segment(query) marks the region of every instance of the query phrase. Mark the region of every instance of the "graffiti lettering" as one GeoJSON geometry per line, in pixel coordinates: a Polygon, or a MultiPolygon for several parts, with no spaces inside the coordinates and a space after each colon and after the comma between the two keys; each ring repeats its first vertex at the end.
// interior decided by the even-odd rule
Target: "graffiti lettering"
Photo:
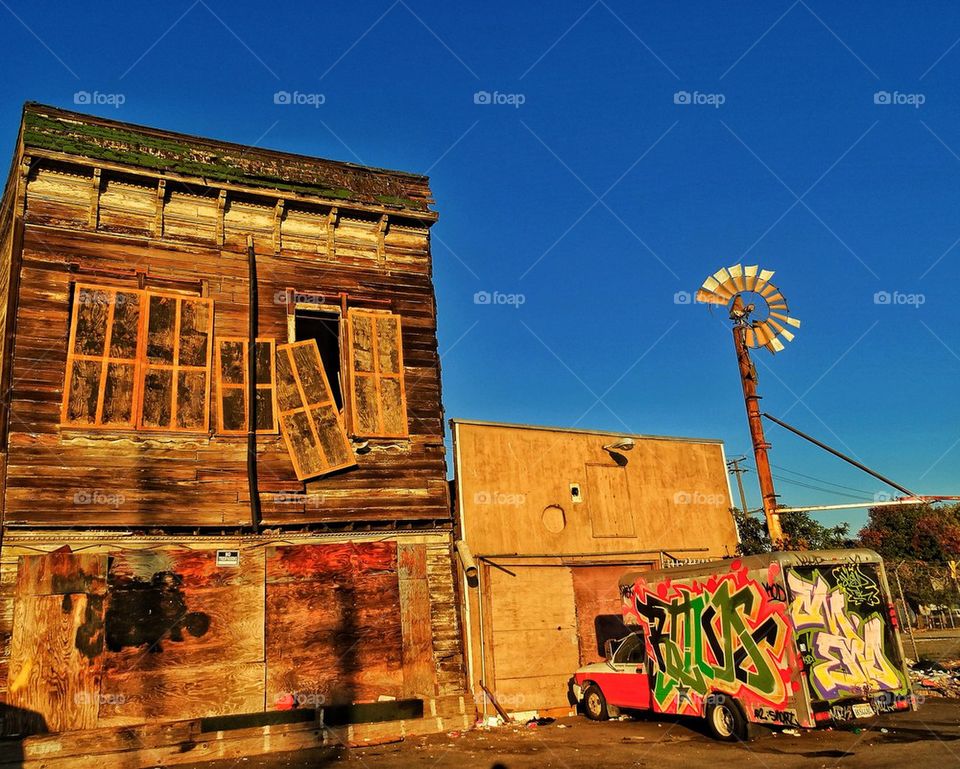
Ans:
{"type": "Polygon", "coordinates": [[[645,631],[649,655],[654,662],[653,696],[660,709],[666,712],[701,713],[703,700],[712,691],[722,692],[765,705],[781,705],[787,700],[789,675],[783,660],[790,631],[783,604],[772,603],[760,583],[747,579],[745,570],[712,577],[705,582],[660,582],[655,592],[640,580],[633,588],[633,612],[645,631]]]}
{"type": "Polygon", "coordinates": [[[778,710],[767,707],[756,707],[753,711],[754,719],[757,721],[778,724],[778,725],[793,726],[798,725],[796,712],[792,710],[778,710]]]}
{"type": "Polygon", "coordinates": [[[767,595],[771,601],[776,601],[787,602],[787,595],[783,586],[778,583],[768,583],[763,586],[767,594],[767,595]]]}
{"type": "Polygon", "coordinates": [[[851,603],[874,606],[880,604],[880,596],[879,587],[875,581],[863,573],[857,564],[837,567],[832,570],[836,584],[843,589],[851,603]]]}
{"type": "Polygon", "coordinates": [[[793,596],[790,611],[797,633],[806,631],[799,645],[810,672],[809,681],[815,692],[827,699],[879,690],[898,690],[906,687],[901,673],[885,654],[883,647],[884,620],[878,612],[863,618],[848,605],[847,594],[842,586],[832,588],[819,571],[814,570],[810,581],[790,570],[787,575],[789,588],[793,596]]]}

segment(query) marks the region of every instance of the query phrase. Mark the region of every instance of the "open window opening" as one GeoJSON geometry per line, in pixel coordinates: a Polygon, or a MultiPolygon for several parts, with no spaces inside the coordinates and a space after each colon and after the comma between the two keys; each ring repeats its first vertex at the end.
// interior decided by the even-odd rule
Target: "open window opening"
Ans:
{"type": "Polygon", "coordinates": [[[343,400],[340,327],[340,313],[327,310],[297,307],[294,316],[294,342],[313,340],[316,342],[324,370],[327,376],[334,402],[338,410],[343,411],[343,400]]]}

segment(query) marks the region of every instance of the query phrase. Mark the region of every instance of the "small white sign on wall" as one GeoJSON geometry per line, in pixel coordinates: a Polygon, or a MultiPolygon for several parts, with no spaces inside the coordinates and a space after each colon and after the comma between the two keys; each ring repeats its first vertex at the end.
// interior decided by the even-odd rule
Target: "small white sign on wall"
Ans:
{"type": "Polygon", "coordinates": [[[240,554],[238,550],[217,550],[216,562],[218,567],[235,567],[239,566],[240,554]]]}

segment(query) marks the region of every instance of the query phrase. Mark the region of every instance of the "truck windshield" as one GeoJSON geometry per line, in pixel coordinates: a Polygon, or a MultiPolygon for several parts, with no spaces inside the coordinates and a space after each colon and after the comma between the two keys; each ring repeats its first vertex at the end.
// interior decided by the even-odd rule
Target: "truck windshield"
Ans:
{"type": "Polygon", "coordinates": [[[628,664],[638,664],[643,662],[645,658],[645,652],[643,640],[639,635],[634,633],[627,636],[622,642],[615,653],[612,661],[615,663],[628,664]]]}

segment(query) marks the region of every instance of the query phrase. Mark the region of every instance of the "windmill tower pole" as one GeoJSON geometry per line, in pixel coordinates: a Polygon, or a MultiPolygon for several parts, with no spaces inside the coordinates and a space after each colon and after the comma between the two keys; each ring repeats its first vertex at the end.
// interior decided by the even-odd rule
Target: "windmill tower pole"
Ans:
{"type": "Polygon", "coordinates": [[[769,536],[775,548],[780,547],[784,537],[777,511],[777,496],[775,491],[767,452],[770,446],[765,439],[757,390],[756,372],[751,360],[746,339],[747,322],[736,322],[733,328],[734,341],[740,373],[758,477],[769,536]]]}

